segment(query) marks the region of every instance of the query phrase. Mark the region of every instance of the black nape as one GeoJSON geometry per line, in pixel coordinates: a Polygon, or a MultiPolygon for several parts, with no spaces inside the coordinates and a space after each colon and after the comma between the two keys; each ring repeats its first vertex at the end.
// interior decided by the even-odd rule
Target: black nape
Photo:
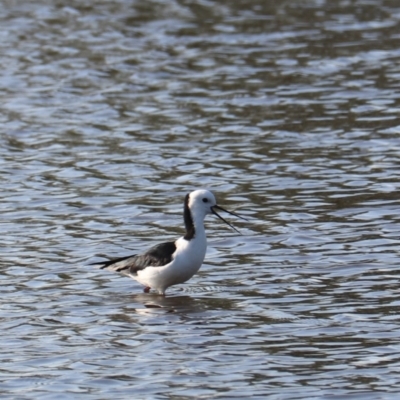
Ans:
{"type": "Polygon", "coordinates": [[[184,214],[183,212],[185,226],[186,230],[186,234],[184,235],[184,239],[189,240],[193,239],[195,235],[195,230],[193,222],[193,220],[189,207],[189,200],[190,198],[188,193],[185,197],[184,206],[184,214]]]}

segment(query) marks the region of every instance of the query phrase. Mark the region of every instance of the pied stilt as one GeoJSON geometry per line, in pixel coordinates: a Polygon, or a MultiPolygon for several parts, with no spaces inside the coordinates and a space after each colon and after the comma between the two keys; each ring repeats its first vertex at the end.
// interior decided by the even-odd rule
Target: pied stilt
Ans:
{"type": "Polygon", "coordinates": [[[188,280],[201,268],[206,252],[207,242],[204,224],[205,217],[209,214],[214,214],[236,231],[234,227],[217,213],[217,209],[228,213],[243,219],[244,218],[217,205],[214,194],[207,190],[196,190],[186,195],[184,203],[184,222],[186,230],[185,235],[175,241],[167,242],[156,245],[143,254],[132,255],[104,262],[94,263],[90,265],[99,265],[101,269],[106,269],[124,274],[135,279],[145,287],[144,291],[148,292],[151,288],[156,290],[164,296],[167,288],[173,285],[182,283],[188,280]]]}

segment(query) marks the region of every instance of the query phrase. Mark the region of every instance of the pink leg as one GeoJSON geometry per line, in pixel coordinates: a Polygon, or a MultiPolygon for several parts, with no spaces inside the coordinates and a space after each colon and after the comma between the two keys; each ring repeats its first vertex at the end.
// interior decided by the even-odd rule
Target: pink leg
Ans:
{"type": "Polygon", "coordinates": [[[150,287],[146,287],[143,289],[144,293],[149,293],[151,288],[150,287]]]}

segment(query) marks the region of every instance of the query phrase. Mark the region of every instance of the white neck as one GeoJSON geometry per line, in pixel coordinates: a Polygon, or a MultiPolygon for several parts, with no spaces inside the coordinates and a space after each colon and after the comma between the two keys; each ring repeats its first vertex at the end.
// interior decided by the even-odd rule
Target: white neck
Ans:
{"type": "Polygon", "coordinates": [[[192,213],[193,223],[195,230],[195,238],[202,237],[206,237],[205,229],[204,224],[204,219],[203,215],[197,215],[197,216],[192,213]]]}

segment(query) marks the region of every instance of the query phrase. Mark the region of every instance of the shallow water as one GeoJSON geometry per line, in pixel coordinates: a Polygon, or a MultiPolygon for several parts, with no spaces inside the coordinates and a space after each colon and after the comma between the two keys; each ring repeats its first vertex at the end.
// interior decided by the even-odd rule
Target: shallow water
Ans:
{"type": "Polygon", "coordinates": [[[0,4],[1,41],[0,114],[1,243],[0,392],[4,399],[148,398],[391,399],[400,391],[399,246],[400,126],[399,122],[400,8],[396,1],[219,1],[163,1],[64,2],[60,1],[10,2],[0,4]],[[182,204],[185,193],[201,186],[214,190],[220,204],[249,218],[249,222],[228,218],[243,234],[239,235],[211,216],[206,221],[209,243],[206,260],[198,275],[185,284],[170,288],[167,297],[144,293],[137,282],[86,265],[93,260],[139,252],[159,242],[182,234],[182,204]]]}

